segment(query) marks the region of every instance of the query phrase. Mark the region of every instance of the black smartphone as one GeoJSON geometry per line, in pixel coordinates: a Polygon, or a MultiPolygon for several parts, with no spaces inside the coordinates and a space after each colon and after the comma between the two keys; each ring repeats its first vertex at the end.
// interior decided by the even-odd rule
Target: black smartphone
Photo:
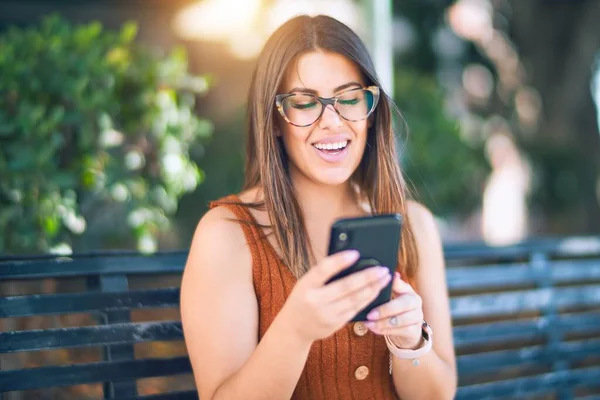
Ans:
{"type": "MultiPolygon", "coordinates": [[[[403,220],[401,214],[386,214],[373,216],[341,219],[336,221],[331,228],[328,252],[329,255],[345,250],[354,249],[359,251],[360,257],[356,263],[332,277],[327,283],[329,283],[354,273],[370,267],[379,265],[389,268],[392,277],[397,268],[399,247],[401,236],[401,231],[403,220]]],[[[389,301],[392,293],[392,280],[380,293],[377,298],[354,317],[351,321],[365,321],[368,313],[374,308],[389,301]]]]}

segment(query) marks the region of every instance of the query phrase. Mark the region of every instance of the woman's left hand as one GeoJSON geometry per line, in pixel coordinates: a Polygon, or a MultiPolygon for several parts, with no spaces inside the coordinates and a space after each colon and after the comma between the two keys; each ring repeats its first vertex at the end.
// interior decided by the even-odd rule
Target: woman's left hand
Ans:
{"type": "Polygon", "coordinates": [[[419,347],[422,339],[422,334],[423,314],[421,297],[416,293],[410,285],[402,280],[398,272],[396,272],[394,278],[392,289],[395,295],[393,299],[386,303],[372,310],[367,316],[368,320],[365,324],[370,330],[377,334],[389,336],[393,344],[400,348],[411,350],[419,347]]]}

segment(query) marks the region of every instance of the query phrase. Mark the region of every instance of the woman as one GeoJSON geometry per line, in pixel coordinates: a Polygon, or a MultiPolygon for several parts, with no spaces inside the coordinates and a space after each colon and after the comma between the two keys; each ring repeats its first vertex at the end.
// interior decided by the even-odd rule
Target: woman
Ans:
{"type": "Polygon", "coordinates": [[[181,308],[186,340],[200,399],[452,399],[456,389],[456,373],[442,248],[432,215],[421,205],[407,200],[407,189],[398,167],[391,117],[391,102],[381,89],[372,62],[363,43],[347,26],[327,16],[301,16],[288,21],[271,36],[259,57],[250,90],[246,182],[243,192],[213,203],[196,228],[182,283],[181,308]],[[329,229],[337,218],[399,212],[408,223],[403,227],[399,270],[392,278],[384,268],[373,267],[326,285],[328,278],[354,263],[359,255],[350,250],[327,257],[329,229]],[[353,316],[371,302],[393,278],[394,299],[370,313],[368,322],[348,323],[353,316]]]}

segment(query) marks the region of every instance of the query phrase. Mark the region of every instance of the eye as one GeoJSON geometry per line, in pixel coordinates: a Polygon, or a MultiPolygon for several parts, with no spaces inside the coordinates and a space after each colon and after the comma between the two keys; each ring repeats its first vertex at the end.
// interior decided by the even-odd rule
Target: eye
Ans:
{"type": "Polygon", "coordinates": [[[355,105],[357,104],[362,100],[357,97],[358,98],[348,99],[339,99],[338,102],[343,105],[355,105]]]}
{"type": "Polygon", "coordinates": [[[303,110],[313,108],[315,107],[317,103],[313,101],[313,102],[306,103],[302,103],[294,102],[291,104],[292,107],[296,109],[303,110]]]}

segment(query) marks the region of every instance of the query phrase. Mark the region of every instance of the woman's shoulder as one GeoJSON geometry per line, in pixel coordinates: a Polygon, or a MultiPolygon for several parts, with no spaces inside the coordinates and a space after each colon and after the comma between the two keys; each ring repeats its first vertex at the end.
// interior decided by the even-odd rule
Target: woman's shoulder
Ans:
{"type": "Polygon", "coordinates": [[[419,248],[426,247],[430,245],[436,245],[440,242],[439,231],[434,215],[426,206],[413,200],[409,200],[407,203],[407,216],[410,223],[410,227],[419,248]]]}
{"type": "Polygon", "coordinates": [[[406,206],[408,217],[413,223],[427,223],[436,222],[432,212],[424,205],[414,200],[408,200],[406,206]]]}
{"type": "Polygon", "coordinates": [[[202,217],[196,227],[190,248],[189,260],[195,260],[194,264],[203,266],[210,269],[213,266],[222,270],[224,266],[238,266],[242,264],[251,264],[251,258],[244,233],[240,225],[237,221],[237,217],[231,208],[223,205],[213,205],[202,217]]]}
{"type": "Polygon", "coordinates": [[[235,194],[231,194],[223,197],[210,203],[209,209],[202,217],[198,223],[193,238],[191,251],[201,251],[207,254],[217,253],[223,253],[222,257],[227,256],[234,256],[249,253],[244,232],[238,221],[240,218],[239,212],[234,208],[241,203],[250,204],[261,200],[259,190],[254,188],[235,194]]]}
{"type": "Polygon", "coordinates": [[[197,225],[195,235],[202,234],[205,232],[209,232],[213,235],[221,235],[230,236],[239,230],[235,228],[238,224],[232,223],[237,219],[234,211],[223,203],[220,203],[232,199],[224,198],[212,203],[210,208],[201,218],[197,225]]]}
{"type": "Polygon", "coordinates": [[[407,216],[410,223],[410,227],[414,240],[419,261],[419,267],[417,270],[416,282],[420,290],[426,290],[423,282],[431,282],[431,276],[434,275],[444,277],[444,264],[443,247],[437,223],[432,212],[424,205],[414,201],[409,201],[407,204],[407,216]]]}

